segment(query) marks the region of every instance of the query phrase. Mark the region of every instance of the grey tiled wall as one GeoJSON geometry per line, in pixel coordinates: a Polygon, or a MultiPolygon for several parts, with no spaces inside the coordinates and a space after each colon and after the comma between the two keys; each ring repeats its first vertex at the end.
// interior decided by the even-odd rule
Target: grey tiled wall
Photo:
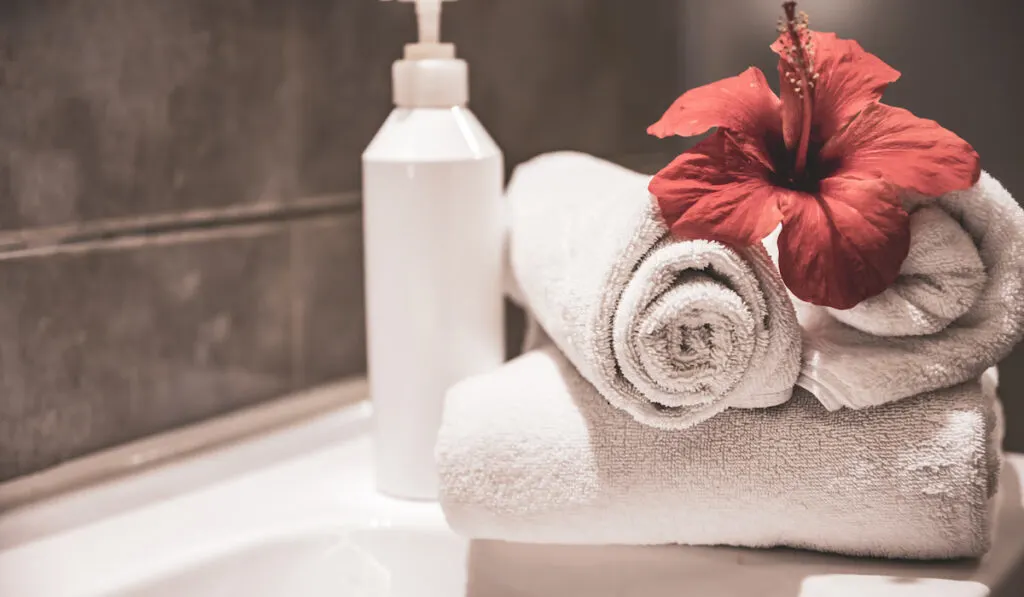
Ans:
{"type": "Polygon", "coordinates": [[[213,230],[194,230],[148,238],[133,238],[63,249],[59,252],[39,251],[0,257],[0,287],[7,289],[0,312],[0,442],[3,470],[8,476],[138,437],[141,433],[207,417],[360,369],[359,284],[342,279],[329,267],[327,255],[359,255],[358,219],[348,217],[323,217],[312,220],[242,226],[213,230]],[[348,318],[338,318],[335,309],[348,309],[348,318]],[[311,266],[325,270],[325,276],[314,275],[311,266]]]}
{"type": "MultiPolygon", "coordinates": [[[[364,369],[358,157],[390,109],[390,64],[415,32],[410,5],[356,0],[0,0],[0,481],[42,469],[73,457],[199,420],[364,369]]],[[[677,0],[648,0],[641,5],[613,0],[469,0],[445,5],[445,34],[471,63],[472,106],[505,150],[510,164],[545,150],[575,148],[649,167],[664,161],[668,144],[646,137],[644,129],[677,93],[679,81],[677,0]]]]}

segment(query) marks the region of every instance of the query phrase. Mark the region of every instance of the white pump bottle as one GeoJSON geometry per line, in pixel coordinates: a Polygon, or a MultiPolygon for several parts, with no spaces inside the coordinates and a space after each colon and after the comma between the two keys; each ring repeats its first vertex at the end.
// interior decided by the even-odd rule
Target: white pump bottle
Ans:
{"type": "Polygon", "coordinates": [[[394,63],[392,73],[395,108],[363,154],[363,200],[369,381],[375,416],[377,490],[400,498],[436,499],[437,477],[433,454],[445,390],[459,380],[498,367],[504,359],[502,256],[504,225],[502,198],[503,156],[497,146],[468,108],[468,72],[466,62],[455,58],[454,45],[439,42],[441,0],[415,0],[419,27],[419,43],[405,45],[404,59],[394,63]]]}

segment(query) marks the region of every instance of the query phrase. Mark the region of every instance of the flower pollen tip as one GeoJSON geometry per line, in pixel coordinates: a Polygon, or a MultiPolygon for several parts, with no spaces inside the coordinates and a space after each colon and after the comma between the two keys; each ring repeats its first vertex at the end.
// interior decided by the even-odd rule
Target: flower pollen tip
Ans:
{"type": "Polygon", "coordinates": [[[787,73],[793,92],[801,101],[801,131],[794,169],[797,175],[802,174],[806,166],[811,124],[812,120],[813,100],[809,90],[813,89],[816,76],[813,60],[814,54],[813,40],[809,26],[809,17],[804,11],[796,15],[796,1],[783,2],[787,31],[779,38],[786,47],[787,63],[797,71],[787,73]],[[788,40],[782,39],[788,36],[788,40]]]}

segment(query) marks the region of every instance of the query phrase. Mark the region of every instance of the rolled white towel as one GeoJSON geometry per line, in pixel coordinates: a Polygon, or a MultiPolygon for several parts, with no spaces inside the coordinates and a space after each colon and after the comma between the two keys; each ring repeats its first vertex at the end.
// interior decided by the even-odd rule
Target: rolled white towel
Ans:
{"type": "Polygon", "coordinates": [[[878,336],[920,336],[939,332],[970,310],[981,295],[987,281],[985,268],[974,242],[962,225],[938,205],[925,205],[910,214],[911,241],[909,253],[893,286],[882,293],[866,300],[847,310],[829,309],[829,315],[856,329],[878,336]]]}
{"type": "Polygon", "coordinates": [[[518,288],[533,317],[580,371],[611,403],[647,425],[670,429],[692,426],[730,408],[757,408],[777,405],[789,399],[799,371],[800,336],[794,312],[779,275],[761,246],[736,250],[712,241],[680,241],[672,239],[647,190],[649,177],[584,154],[566,152],[544,155],[517,167],[507,192],[511,212],[510,257],[518,288]]]}
{"type": "Polygon", "coordinates": [[[798,317],[803,331],[803,366],[798,384],[812,392],[828,409],[869,407],[976,379],[987,369],[1001,361],[1024,336],[1024,212],[1007,190],[985,171],[974,187],[932,199],[909,197],[912,218],[911,255],[894,287],[845,313],[797,302],[798,317]]]}
{"type": "Polygon", "coordinates": [[[525,354],[494,372],[462,382],[448,392],[436,453],[440,478],[440,503],[453,530],[468,537],[532,543],[583,544],[719,544],[755,547],[788,546],[853,555],[924,559],[980,556],[990,547],[992,502],[1000,463],[995,384],[972,382],[864,411],[829,412],[802,389],[788,403],[771,409],[731,410],[689,430],[659,430],[638,423],[622,411],[611,407],[552,345],[525,354]]]}

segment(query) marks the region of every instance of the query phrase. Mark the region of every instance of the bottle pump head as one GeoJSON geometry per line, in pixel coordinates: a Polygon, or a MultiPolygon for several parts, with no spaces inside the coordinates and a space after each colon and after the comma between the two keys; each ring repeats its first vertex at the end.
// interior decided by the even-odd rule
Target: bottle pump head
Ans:
{"type": "Polygon", "coordinates": [[[465,61],[456,58],[454,44],[440,42],[440,18],[442,2],[451,0],[400,0],[407,3],[415,2],[419,38],[417,43],[406,44],[404,48],[404,58],[394,63],[392,71],[394,103],[399,107],[444,108],[464,105],[468,99],[468,70],[465,61]]]}

